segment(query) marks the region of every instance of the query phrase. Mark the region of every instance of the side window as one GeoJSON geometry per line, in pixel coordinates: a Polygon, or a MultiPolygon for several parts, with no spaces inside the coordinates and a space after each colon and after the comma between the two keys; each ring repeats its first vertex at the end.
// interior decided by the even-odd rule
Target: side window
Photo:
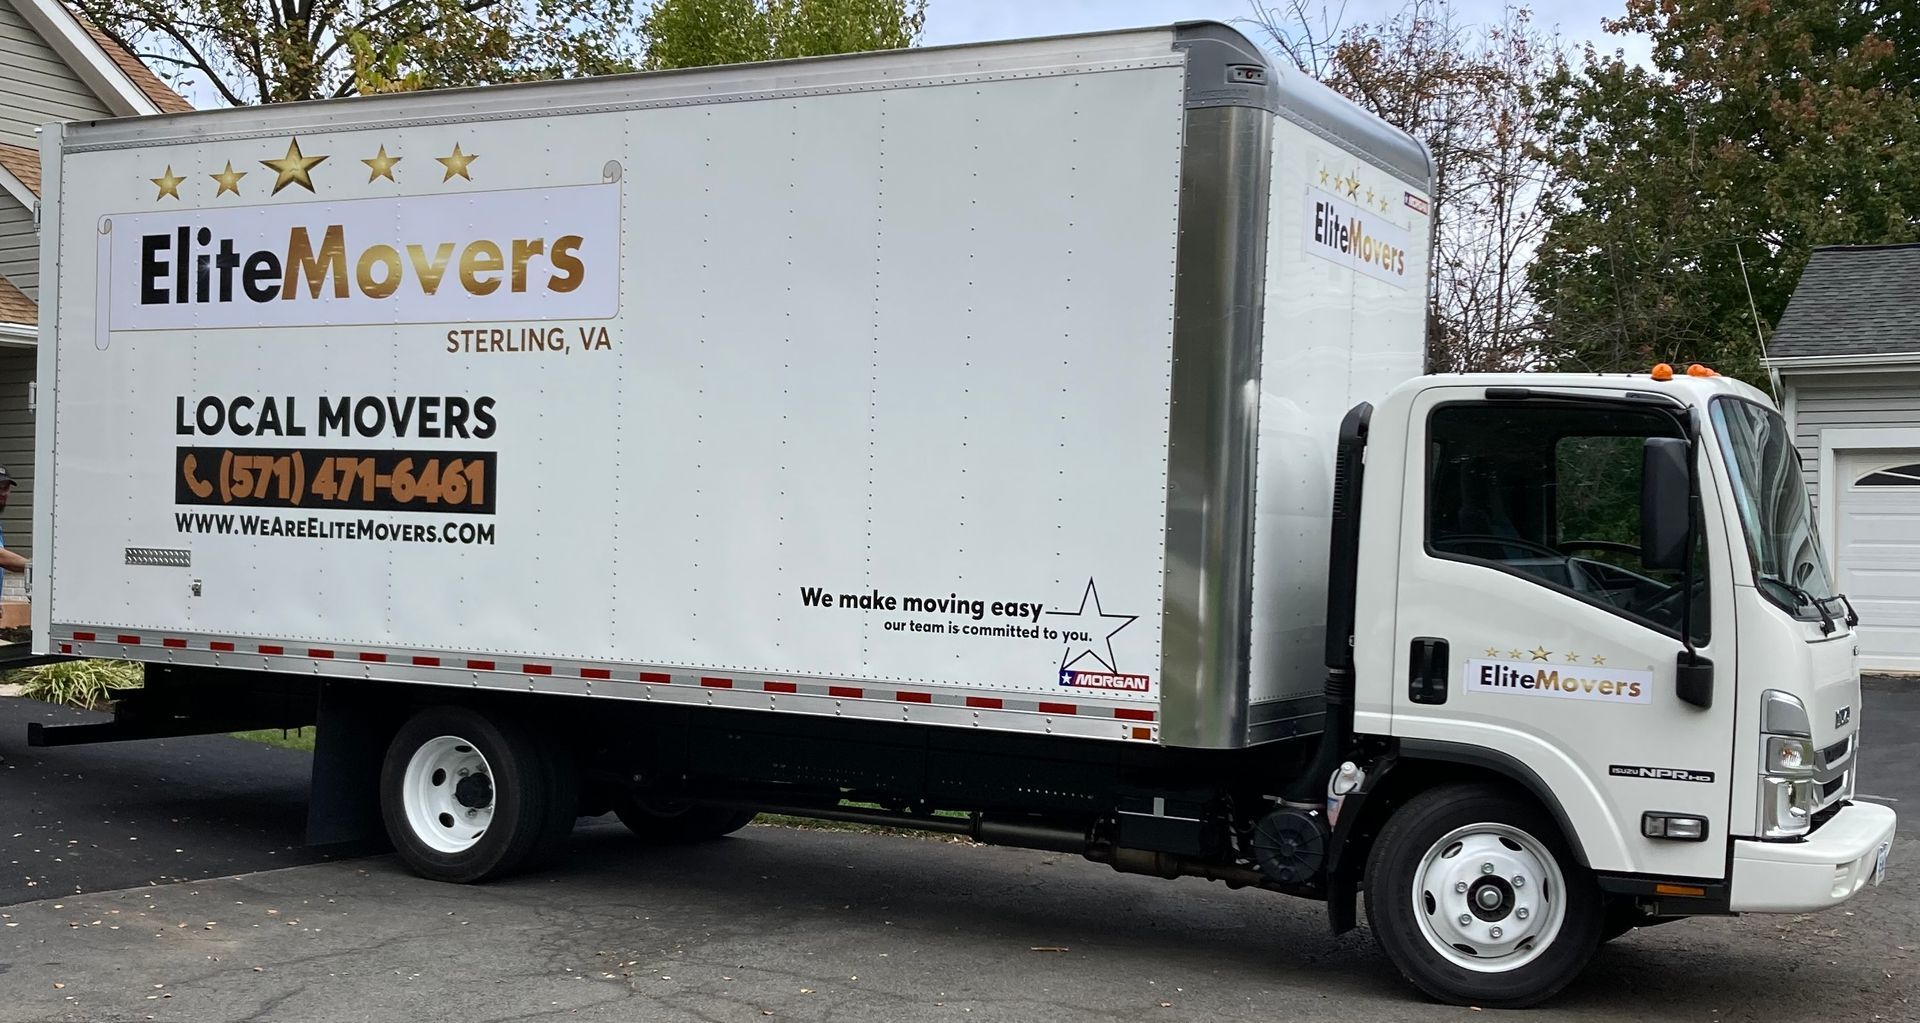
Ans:
{"type": "MultiPolygon", "coordinates": [[[[1646,438],[1680,436],[1678,423],[1655,411],[1595,404],[1528,403],[1466,403],[1436,408],[1429,423],[1427,545],[1434,556],[1487,564],[1677,635],[1685,608],[1682,572],[1646,568],[1640,556],[1641,451],[1646,438]]],[[[1697,642],[1705,640],[1707,577],[1699,547],[1695,551],[1693,626],[1697,642]]]]}

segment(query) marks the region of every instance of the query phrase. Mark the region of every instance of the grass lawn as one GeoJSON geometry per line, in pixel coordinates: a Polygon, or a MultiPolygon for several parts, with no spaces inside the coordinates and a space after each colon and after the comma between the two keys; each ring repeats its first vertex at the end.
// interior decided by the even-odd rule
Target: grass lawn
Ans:
{"type": "Polygon", "coordinates": [[[267,745],[310,752],[314,751],[315,729],[310,726],[302,728],[283,731],[278,729],[256,730],[230,733],[234,738],[261,743],[267,745]]]}

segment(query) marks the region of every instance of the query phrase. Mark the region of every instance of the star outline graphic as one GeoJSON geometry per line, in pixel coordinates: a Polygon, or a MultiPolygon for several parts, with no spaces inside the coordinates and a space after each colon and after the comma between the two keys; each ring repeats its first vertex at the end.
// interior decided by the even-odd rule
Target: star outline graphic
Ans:
{"type": "Polygon", "coordinates": [[[1120,623],[1098,639],[1090,632],[1086,641],[1064,643],[1061,664],[1058,670],[1063,673],[1090,656],[1111,674],[1120,674],[1112,647],[1112,638],[1141,616],[1106,613],[1100,600],[1094,578],[1090,576],[1076,611],[1046,611],[1047,616],[1084,617],[1087,604],[1091,598],[1097,616],[1102,620],[1121,619],[1120,623]],[[1095,643],[1105,643],[1108,655],[1103,660],[1094,646],[1095,643]],[[1071,654],[1076,646],[1083,648],[1078,655],[1071,654]]]}

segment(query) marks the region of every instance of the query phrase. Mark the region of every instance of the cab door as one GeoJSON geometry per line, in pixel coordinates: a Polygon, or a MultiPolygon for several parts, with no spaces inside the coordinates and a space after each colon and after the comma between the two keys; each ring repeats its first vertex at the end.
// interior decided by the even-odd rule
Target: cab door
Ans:
{"type": "MultiPolygon", "coordinates": [[[[1639,557],[1641,453],[1648,437],[1683,437],[1683,410],[1596,392],[1549,393],[1531,388],[1512,400],[1487,400],[1484,387],[1442,386],[1416,395],[1409,423],[1396,613],[1393,730],[1410,753],[1424,750],[1522,772],[1558,802],[1563,821],[1593,869],[1709,879],[1724,877],[1734,719],[1733,606],[1725,540],[1711,485],[1698,488],[1706,501],[1696,515],[1691,600],[1682,572],[1651,569],[1639,557]],[[1685,624],[1700,656],[1714,661],[1718,692],[1706,708],[1681,699],[1674,686],[1685,624]],[[1646,812],[1697,816],[1707,822],[1704,841],[1645,837],[1642,820],[1646,812]]],[[[1696,447],[1696,474],[1711,471],[1696,447]]]]}

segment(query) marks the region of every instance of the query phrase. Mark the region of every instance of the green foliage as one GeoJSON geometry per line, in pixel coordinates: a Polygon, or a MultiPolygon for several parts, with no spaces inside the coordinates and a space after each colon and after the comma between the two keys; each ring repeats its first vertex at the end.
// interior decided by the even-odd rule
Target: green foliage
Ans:
{"type": "Polygon", "coordinates": [[[1648,33],[1654,45],[1651,71],[1589,48],[1580,67],[1563,69],[1546,85],[1540,117],[1551,138],[1551,159],[1570,188],[1530,271],[1528,284],[1551,323],[1546,346],[1562,369],[1642,369],[1656,361],[1701,361],[1752,380],[1761,374],[1756,333],[1778,320],[1813,246],[1908,241],[1920,238],[1920,26],[1896,12],[1898,5],[1817,0],[1628,0],[1626,16],[1609,28],[1648,33]]]}
{"type": "Polygon", "coordinates": [[[920,38],[927,0],[657,0],[642,24],[647,41],[645,65],[648,69],[672,69],[909,47],[920,38]]]}
{"type": "Polygon", "coordinates": [[[317,99],[376,92],[612,73],[635,68],[633,0],[75,0],[75,7],[184,88],[203,85],[231,104],[317,99]]]}
{"type": "Polygon", "coordinates": [[[133,662],[98,660],[71,660],[35,666],[13,672],[7,681],[22,686],[21,696],[81,709],[96,709],[112,699],[116,691],[138,688],[144,683],[143,665],[133,662]]]}
{"type": "Polygon", "coordinates": [[[315,749],[316,736],[315,729],[311,726],[302,728],[254,730],[230,733],[231,737],[239,739],[287,749],[311,752],[315,749]]]}
{"type": "MultiPolygon", "coordinates": [[[[1554,450],[1556,530],[1555,542],[1575,540],[1608,541],[1638,546],[1643,437],[1635,436],[1571,436],[1560,439],[1554,450]]],[[[1586,556],[1603,556],[1604,552],[1581,552],[1586,556]]],[[[1625,567],[1637,567],[1637,560],[1625,567]]]]}

